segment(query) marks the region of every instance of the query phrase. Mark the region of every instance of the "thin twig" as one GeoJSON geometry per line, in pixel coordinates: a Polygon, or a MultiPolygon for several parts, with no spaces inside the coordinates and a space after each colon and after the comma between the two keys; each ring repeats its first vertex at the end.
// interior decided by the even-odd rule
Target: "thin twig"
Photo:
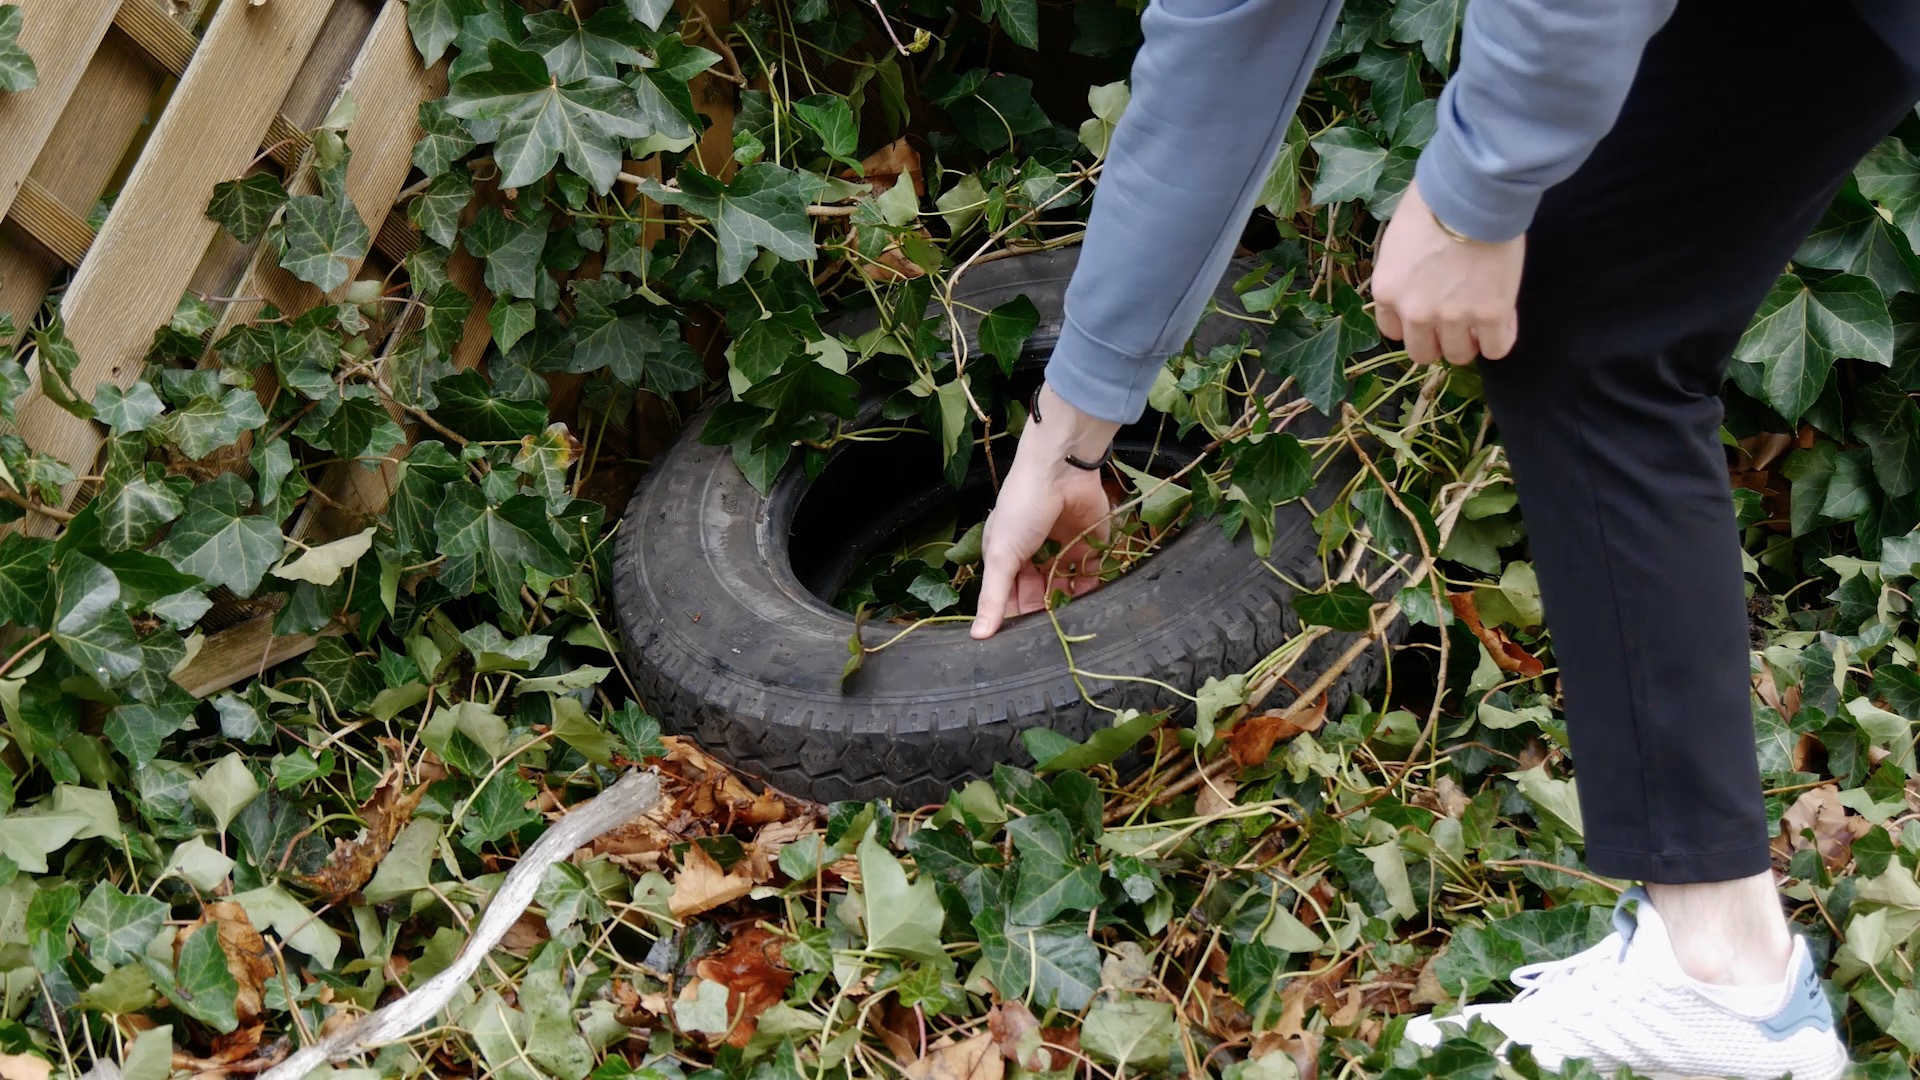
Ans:
{"type": "Polygon", "coordinates": [[[10,503],[26,511],[37,514],[61,523],[71,522],[76,514],[60,508],[47,505],[30,498],[24,494],[7,487],[0,486],[0,500],[10,503]]]}

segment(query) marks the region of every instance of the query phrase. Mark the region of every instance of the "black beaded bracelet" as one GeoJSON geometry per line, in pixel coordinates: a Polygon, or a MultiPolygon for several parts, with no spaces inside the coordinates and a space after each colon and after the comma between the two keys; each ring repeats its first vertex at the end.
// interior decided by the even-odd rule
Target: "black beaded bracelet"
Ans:
{"type": "MultiPolygon", "coordinates": [[[[1088,471],[1101,471],[1112,459],[1114,453],[1110,445],[1098,460],[1089,462],[1071,454],[1064,455],[1064,461],[1071,466],[1088,471]]],[[[1036,387],[1030,399],[1029,408],[1030,421],[1037,423],[1042,421],[1039,406],[1040,387],[1036,387]]]]}

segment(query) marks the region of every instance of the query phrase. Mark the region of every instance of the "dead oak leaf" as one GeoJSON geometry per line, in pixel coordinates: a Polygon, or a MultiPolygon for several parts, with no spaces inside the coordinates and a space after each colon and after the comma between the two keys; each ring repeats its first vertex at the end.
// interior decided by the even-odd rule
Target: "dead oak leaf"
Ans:
{"type": "Polygon", "coordinates": [[[1829,871],[1838,871],[1850,861],[1852,844],[1872,828],[1865,818],[1851,814],[1841,802],[1834,786],[1824,785],[1804,791],[1782,817],[1779,840],[1785,840],[1787,856],[1812,847],[1829,871]]]}
{"type": "Polygon", "coordinates": [[[1323,694],[1317,702],[1304,706],[1297,702],[1283,709],[1271,710],[1245,718],[1233,726],[1227,736],[1228,750],[1240,767],[1249,768],[1266,762],[1276,744],[1289,740],[1300,734],[1314,732],[1324,725],[1327,699],[1323,694]]]}
{"type": "Polygon", "coordinates": [[[358,811],[364,828],[352,839],[338,839],[328,860],[311,875],[294,875],[294,879],[320,895],[327,904],[339,903],[356,893],[370,878],[391,849],[394,839],[402,827],[406,825],[425,793],[426,785],[422,783],[410,792],[403,791],[402,768],[396,762],[358,811]]]}
{"type": "Polygon", "coordinates": [[[1536,677],[1544,673],[1545,667],[1541,661],[1512,640],[1502,629],[1486,627],[1475,605],[1473,591],[1449,592],[1448,597],[1451,608],[1481,642],[1500,670],[1526,678],[1536,677]]]}
{"type": "Polygon", "coordinates": [[[669,912],[677,919],[699,914],[745,896],[755,885],[750,878],[724,872],[697,844],[688,846],[685,861],[674,881],[674,890],[669,899],[669,912]]]}
{"type": "Polygon", "coordinates": [[[962,1041],[932,1048],[923,1056],[908,1064],[904,1071],[909,1080],[1003,1080],[1006,1061],[996,1048],[994,1037],[990,1031],[980,1033],[962,1041]]]}

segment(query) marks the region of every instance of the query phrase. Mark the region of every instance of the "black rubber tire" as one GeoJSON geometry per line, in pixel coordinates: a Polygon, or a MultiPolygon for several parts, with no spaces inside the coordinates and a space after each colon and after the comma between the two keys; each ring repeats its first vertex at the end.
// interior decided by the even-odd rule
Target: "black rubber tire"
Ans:
{"type": "MultiPolygon", "coordinates": [[[[700,417],[648,472],[624,516],[613,565],[613,587],[627,658],[645,702],[669,730],[690,735],[711,753],[788,794],[820,801],[889,797],[903,807],[940,802],[948,791],[1002,763],[1029,763],[1019,731],[1042,724],[1077,740],[1111,721],[1108,713],[1083,701],[1048,619],[1042,614],[1013,620],[989,642],[974,642],[962,624],[925,626],[877,655],[841,687],[853,620],[806,590],[792,570],[786,534],[807,483],[796,463],[763,498],[733,464],[728,448],[699,443],[700,417]]],[[[1064,630],[1088,637],[1074,647],[1081,671],[1158,680],[1190,692],[1211,676],[1244,671],[1298,629],[1288,579],[1314,588],[1323,580],[1310,511],[1297,502],[1277,511],[1270,570],[1255,555],[1246,529],[1232,542],[1211,521],[1194,524],[1131,573],[1060,610],[1064,630]]],[[[960,299],[982,311],[1025,293],[1042,315],[1028,349],[1044,357],[1058,335],[1065,289],[1078,253],[1071,249],[987,263],[964,278],[960,299]]],[[[1159,710],[1178,700],[1150,683],[1084,677],[1085,689],[1109,707],[1159,710]]],[[[1348,669],[1329,694],[1330,715],[1337,715],[1349,694],[1374,685],[1383,659],[1377,647],[1348,669]]],[[[1332,634],[1318,640],[1289,676],[1304,686],[1349,646],[1351,635],[1332,634]]],[[[1213,316],[1196,333],[1202,348],[1238,335],[1245,323],[1213,316]]],[[[1335,461],[1307,502],[1327,506],[1352,468],[1335,461]]],[[[1315,413],[1295,425],[1304,434],[1326,424],[1315,413]]],[[[881,641],[891,628],[869,627],[866,642],[881,641]]],[[[1232,306],[1232,290],[1223,281],[1218,300],[1232,306]]]]}

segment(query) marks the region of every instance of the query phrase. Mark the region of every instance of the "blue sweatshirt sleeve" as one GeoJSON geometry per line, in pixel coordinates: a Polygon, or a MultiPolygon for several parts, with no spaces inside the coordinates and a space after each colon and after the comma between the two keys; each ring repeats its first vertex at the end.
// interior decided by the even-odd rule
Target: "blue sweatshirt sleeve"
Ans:
{"type": "MultiPolygon", "coordinates": [[[[1079,263],[1066,295],[1065,325],[1045,373],[1060,397],[1093,416],[1123,423],[1138,419],[1157,371],[1188,339],[1226,267],[1340,8],[1339,0],[1153,0],[1142,22],[1145,40],[1132,69],[1132,100],[1114,132],[1079,263]]],[[[1470,0],[1458,69],[1441,96],[1437,130],[1416,168],[1422,196],[1442,221],[1475,239],[1504,240],[1525,230],[1543,192],[1576,169],[1618,116],[1646,42],[1670,14],[1676,0],[1470,0]]]]}
{"type": "Polygon", "coordinates": [[[1459,68],[1441,94],[1435,135],[1421,155],[1415,171],[1422,198],[1440,221],[1475,240],[1502,241],[1525,232],[1545,191],[1573,173],[1612,126],[1626,98],[1647,42],[1671,15],[1676,0],[1471,0],[1467,8],[1459,68]]]}

